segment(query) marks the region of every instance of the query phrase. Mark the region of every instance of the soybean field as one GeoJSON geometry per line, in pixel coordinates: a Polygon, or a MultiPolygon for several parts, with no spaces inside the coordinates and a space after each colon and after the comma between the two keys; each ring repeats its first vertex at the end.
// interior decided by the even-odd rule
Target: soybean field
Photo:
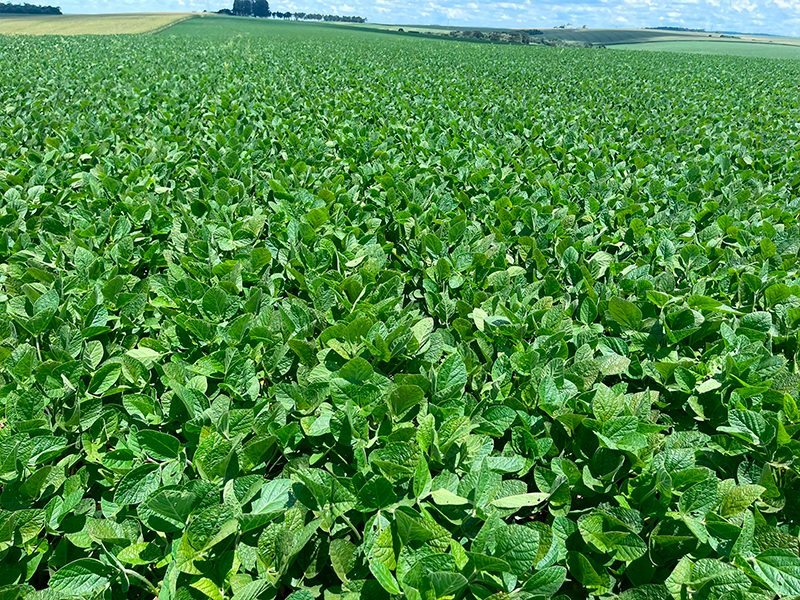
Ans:
{"type": "Polygon", "coordinates": [[[799,61],[756,58],[481,44],[366,32],[351,28],[211,17],[184,21],[156,35],[0,36],[0,597],[4,599],[522,600],[599,598],[629,600],[764,600],[800,597],[800,373],[797,362],[800,327],[800,132],[799,61]]]}

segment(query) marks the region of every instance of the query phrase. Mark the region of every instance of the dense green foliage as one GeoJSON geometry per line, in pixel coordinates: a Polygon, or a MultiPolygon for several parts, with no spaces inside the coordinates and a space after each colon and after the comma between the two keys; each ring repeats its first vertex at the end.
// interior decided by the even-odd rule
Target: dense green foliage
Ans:
{"type": "Polygon", "coordinates": [[[60,7],[32,5],[27,3],[21,4],[4,3],[0,2],[0,14],[31,15],[43,14],[46,15],[62,15],[60,7]]]}
{"type": "Polygon", "coordinates": [[[577,598],[756,600],[800,595],[798,369],[800,205],[798,62],[467,44],[338,31],[333,29],[208,18],[184,22],[160,36],[0,40],[0,377],[0,562],[0,597],[318,599],[577,598]]]}
{"type": "Polygon", "coordinates": [[[785,59],[800,60],[800,45],[777,44],[769,43],[702,41],[686,41],[648,42],[642,43],[609,45],[609,48],[615,49],[656,51],[661,52],[675,52],[760,58],[785,59]]]}

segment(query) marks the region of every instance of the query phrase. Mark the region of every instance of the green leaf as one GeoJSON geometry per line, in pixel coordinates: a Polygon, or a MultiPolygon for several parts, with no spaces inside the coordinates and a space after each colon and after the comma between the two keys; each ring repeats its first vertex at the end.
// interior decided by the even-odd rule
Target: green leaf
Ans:
{"type": "Polygon", "coordinates": [[[290,499],[290,491],[292,484],[291,479],[274,479],[265,483],[262,488],[260,496],[252,502],[252,511],[255,513],[267,513],[279,511],[284,511],[288,506],[290,499]]]}
{"type": "Polygon", "coordinates": [[[570,573],[580,584],[593,591],[605,591],[611,583],[605,569],[596,565],[582,553],[574,551],[567,552],[567,567],[570,573]]]}
{"type": "Polygon", "coordinates": [[[49,587],[63,597],[74,598],[84,598],[96,595],[110,584],[113,569],[97,560],[89,558],[85,558],[71,562],[54,573],[49,581],[49,587]]]}
{"type": "Polygon", "coordinates": [[[536,572],[523,584],[523,590],[535,596],[552,597],[557,593],[564,583],[567,577],[567,569],[561,566],[553,566],[536,572]]]}
{"type": "Polygon", "coordinates": [[[800,558],[796,553],[782,549],[776,548],[766,550],[752,559],[753,569],[769,587],[772,591],[779,595],[794,596],[800,595],[800,558]]]}
{"type": "Polygon", "coordinates": [[[339,579],[344,582],[348,581],[347,575],[355,564],[356,559],[357,547],[348,540],[339,538],[331,541],[330,546],[330,557],[332,566],[339,579]]]}
{"type": "Polygon", "coordinates": [[[414,495],[417,500],[423,499],[430,493],[432,485],[432,477],[427,462],[423,456],[421,456],[414,474],[413,487],[413,491],[414,495]]]}
{"type": "Polygon", "coordinates": [[[669,593],[668,589],[663,584],[649,584],[626,590],[619,595],[619,600],[669,600],[673,597],[669,593]]]}
{"type": "Polygon", "coordinates": [[[642,312],[636,305],[620,297],[613,297],[608,304],[608,312],[612,319],[624,327],[631,330],[637,331],[641,328],[642,322],[642,312]]]}
{"type": "Polygon", "coordinates": [[[441,402],[447,399],[460,397],[467,382],[467,377],[466,368],[462,358],[457,354],[453,354],[445,360],[439,369],[436,380],[436,399],[441,402]]]}
{"type": "Polygon", "coordinates": [[[429,573],[430,580],[437,598],[445,598],[458,596],[462,591],[468,587],[469,583],[466,577],[459,573],[448,572],[443,571],[429,573]]]}
{"type": "Polygon", "coordinates": [[[207,315],[212,318],[221,319],[225,316],[230,301],[227,293],[219,287],[212,287],[203,295],[202,304],[203,309],[207,315]]]}
{"type": "Polygon", "coordinates": [[[37,498],[41,492],[53,468],[54,467],[48,465],[41,468],[36,471],[27,478],[24,483],[20,486],[19,490],[22,495],[28,498],[33,499],[37,498]]]}
{"type": "Polygon", "coordinates": [[[792,291],[790,287],[782,283],[777,283],[767,288],[764,292],[764,294],[769,306],[772,307],[786,300],[792,296],[792,291]]]}
{"type": "Polygon", "coordinates": [[[216,481],[224,477],[229,462],[233,451],[233,442],[225,438],[217,432],[213,432],[202,440],[195,451],[193,462],[198,473],[205,481],[216,481]]]}
{"type": "Polygon", "coordinates": [[[415,385],[402,385],[395,388],[390,392],[388,402],[393,415],[397,417],[401,417],[413,407],[420,403],[424,396],[424,391],[419,387],[415,385]]]}
{"type": "Polygon", "coordinates": [[[362,489],[358,492],[358,503],[366,510],[378,510],[393,505],[397,500],[397,495],[394,491],[392,484],[386,479],[382,477],[375,477],[366,483],[362,489]]]}
{"type": "Polygon", "coordinates": [[[264,267],[271,263],[272,259],[271,252],[267,248],[257,247],[252,249],[251,258],[254,270],[258,272],[264,267]]]}
{"type": "Polygon", "coordinates": [[[721,500],[718,481],[714,478],[709,478],[694,485],[684,492],[682,494],[679,501],[679,508],[680,512],[687,515],[692,514],[702,519],[709,512],[715,509],[721,500]]]}
{"type": "Polygon", "coordinates": [[[303,340],[293,339],[288,340],[287,344],[295,353],[303,364],[307,366],[313,366],[315,363],[315,349],[313,345],[303,340]]]}
{"type": "Polygon", "coordinates": [[[715,310],[723,305],[722,303],[710,297],[701,295],[690,295],[687,299],[687,303],[689,307],[698,310],[715,310]]]}
{"type": "Polygon", "coordinates": [[[369,563],[369,569],[384,590],[390,594],[395,595],[400,594],[400,589],[397,584],[396,580],[389,569],[380,560],[371,560],[369,563]]]}
{"type": "Polygon", "coordinates": [[[159,460],[168,460],[178,458],[180,447],[180,441],[176,438],[168,434],[153,430],[142,430],[137,433],[137,439],[142,449],[152,458],[159,460]]]}
{"type": "Polygon", "coordinates": [[[161,491],[148,499],[147,503],[147,507],[151,510],[168,518],[181,522],[186,522],[191,511],[197,501],[197,497],[194,493],[186,491],[170,489],[161,491]]]}
{"type": "Polygon", "coordinates": [[[148,369],[152,368],[154,364],[162,355],[162,354],[150,348],[145,347],[141,348],[135,348],[128,351],[126,355],[131,357],[141,362],[148,369]]]}
{"type": "Polygon", "coordinates": [[[606,422],[620,414],[624,408],[624,397],[620,394],[602,384],[597,384],[592,404],[592,410],[596,419],[601,422],[606,422]]]}
{"type": "Polygon", "coordinates": [[[592,299],[587,297],[580,305],[579,318],[582,323],[587,324],[593,323],[596,319],[598,314],[597,307],[595,303],[592,299]]]}
{"type": "Polygon", "coordinates": [[[143,502],[154,492],[161,486],[161,479],[160,466],[157,464],[146,464],[134,469],[124,476],[117,486],[114,495],[114,503],[122,506],[139,504],[143,502]]]}
{"type": "Polygon", "coordinates": [[[153,563],[161,559],[163,555],[162,551],[155,544],[148,542],[132,544],[121,550],[117,556],[121,562],[134,565],[144,565],[153,563]]]}
{"type": "Polygon", "coordinates": [[[513,574],[521,575],[530,569],[536,561],[540,539],[539,533],[530,528],[520,525],[508,525],[499,531],[496,538],[494,557],[507,562],[513,574]]]}
{"type": "Polygon", "coordinates": [[[526,493],[528,494],[515,495],[498,498],[492,501],[491,504],[497,508],[508,509],[519,509],[519,508],[536,506],[547,500],[549,493],[526,493]]]}
{"type": "Polygon", "coordinates": [[[464,505],[469,504],[469,500],[459,496],[445,489],[439,489],[431,492],[431,497],[435,503],[443,506],[456,505],[464,505]]]}
{"type": "Polygon", "coordinates": [[[753,502],[757,500],[766,489],[759,485],[749,484],[747,485],[737,486],[730,490],[725,496],[722,501],[720,513],[723,517],[727,517],[738,514],[748,508],[753,502]]]}
{"type": "Polygon", "coordinates": [[[261,579],[249,582],[235,592],[231,600],[256,600],[261,597],[262,593],[272,587],[271,583],[265,579],[261,579]]]}
{"type": "Polygon", "coordinates": [[[53,311],[57,310],[60,302],[60,298],[58,292],[52,288],[37,298],[33,305],[34,314],[39,314],[46,311],[53,311]]]}
{"type": "Polygon", "coordinates": [[[116,383],[120,376],[121,372],[121,365],[117,363],[103,365],[95,374],[92,378],[87,389],[88,393],[99,396],[102,395],[112,387],[116,383]]]}
{"type": "Polygon", "coordinates": [[[307,218],[309,223],[314,229],[318,229],[327,221],[329,217],[327,209],[323,208],[315,208],[307,213],[307,218]]]}

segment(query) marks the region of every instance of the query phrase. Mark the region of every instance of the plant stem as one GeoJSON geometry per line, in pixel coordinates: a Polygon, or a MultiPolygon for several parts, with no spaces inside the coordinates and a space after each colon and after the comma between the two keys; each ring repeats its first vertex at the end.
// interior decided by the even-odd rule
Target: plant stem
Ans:
{"type": "Polygon", "coordinates": [[[147,588],[151,593],[158,594],[158,589],[147,579],[143,576],[137,572],[131,569],[123,568],[123,572],[128,576],[131,576],[145,584],[147,588]]]}

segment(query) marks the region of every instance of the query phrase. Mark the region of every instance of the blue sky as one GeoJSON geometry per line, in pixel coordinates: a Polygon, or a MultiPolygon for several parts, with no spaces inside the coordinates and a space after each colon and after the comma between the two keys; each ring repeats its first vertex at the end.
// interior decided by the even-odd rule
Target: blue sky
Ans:
{"type": "MultiPolygon", "coordinates": [[[[366,17],[370,22],[518,27],[549,27],[569,23],[576,26],[601,27],[638,27],[672,25],[723,31],[762,32],[800,37],[800,0],[498,0],[270,0],[271,10],[313,12],[335,14],[355,14],[366,17]]],[[[233,2],[215,0],[49,0],[54,4],[59,4],[65,13],[86,13],[212,10],[230,6],[233,2]]]]}

